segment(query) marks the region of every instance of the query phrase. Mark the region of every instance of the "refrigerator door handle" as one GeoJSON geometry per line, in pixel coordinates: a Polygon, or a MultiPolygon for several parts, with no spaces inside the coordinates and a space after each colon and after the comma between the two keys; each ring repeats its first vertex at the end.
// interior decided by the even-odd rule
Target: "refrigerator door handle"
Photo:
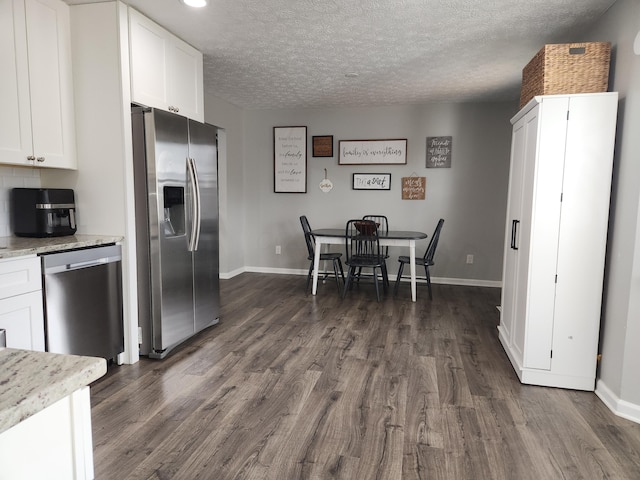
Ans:
{"type": "Polygon", "coordinates": [[[191,227],[191,232],[188,249],[190,251],[196,251],[198,247],[200,233],[201,213],[199,181],[195,161],[191,158],[187,158],[187,163],[190,180],[191,190],[192,188],[192,209],[193,215],[191,227]]]}

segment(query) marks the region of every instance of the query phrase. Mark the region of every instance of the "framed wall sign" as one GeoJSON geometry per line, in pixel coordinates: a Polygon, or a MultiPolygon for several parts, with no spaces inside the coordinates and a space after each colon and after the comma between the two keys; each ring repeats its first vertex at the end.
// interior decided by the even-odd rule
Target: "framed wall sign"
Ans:
{"type": "Polygon", "coordinates": [[[306,193],[307,161],[307,126],[295,126],[293,127],[274,127],[274,193],[306,193]]]}
{"type": "Polygon", "coordinates": [[[329,135],[323,136],[312,136],[312,157],[333,157],[333,136],[329,135]]]}
{"type": "Polygon", "coordinates": [[[420,177],[416,176],[402,177],[402,200],[425,200],[426,184],[426,177],[420,177]]]}
{"type": "Polygon", "coordinates": [[[362,164],[407,164],[407,139],[387,139],[385,140],[339,140],[339,164],[343,165],[362,164]]]}
{"type": "Polygon", "coordinates": [[[391,173],[353,173],[353,190],[390,190],[391,186],[391,173]]]}
{"type": "Polygon", "coordinates": [[[426,154],[426,168],[451,168],[452,136],[441,136],[437,137],[427,137],[426,154]]]}

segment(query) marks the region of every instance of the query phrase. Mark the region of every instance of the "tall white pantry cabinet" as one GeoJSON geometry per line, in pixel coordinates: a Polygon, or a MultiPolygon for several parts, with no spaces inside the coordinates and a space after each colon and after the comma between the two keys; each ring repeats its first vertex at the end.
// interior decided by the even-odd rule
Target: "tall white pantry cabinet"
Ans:
{"type": "Polygon", "coordinates": [[[513,125],[500,324],[499,338],[521,382],[530,384],[592,391],[595,387],[600,318],[618,98],[617,92],[605,93],[537,96],[510,120],[513,125]]]}

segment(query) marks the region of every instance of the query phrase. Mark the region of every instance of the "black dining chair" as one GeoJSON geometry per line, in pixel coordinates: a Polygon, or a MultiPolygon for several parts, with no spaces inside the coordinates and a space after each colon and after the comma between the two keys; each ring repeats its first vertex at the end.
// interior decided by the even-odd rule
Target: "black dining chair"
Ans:
{"type": "MultiPolygon", "coordinates": [[[[444,221],[444,219],[440,219],[431,238],[424,256],[420,258],[415,258],[415,262],[416,266],[422,265],[425,269],[426,281],[430,299],[432,299],[432,291],[429,267],[434,265],[434,258],[440,235],[444,221]]],[[[410,256],[400,256],[398,260],[400,264],[394,288],[394,295],[397,295],[398,289],[402,276],[404,265],[410,263],[410,256]]]]}
{"type": "MultiPolygon", "coordinates": [[[[383,215],[364,215],[362,220],[370,220],[375,222],[378,226],[378,232],[386,234],[389,230],[389,223],[387,217],[383,215]]],[[[389,246],[381,246],[381,253],[383,254],[385,261],[383,267],[383,278],[387,286],[389,286],[389,282],[387,272],[387,268],[386,261],[389,257],[388,250],[389,246]]]]}
{"type": "MultiPolygon", "coordinates": [[[[363,268],[371,268],[375,286],[377,300],[380,301],[380,294],[377,268],[383,275],[384,259],[380,248],[377,225],[374,221],[355,219],[347,221],[345,229],[345,242],[346,258],[345,263],[349,266],[343,293],[343,299],[352,285],[353,280],[363,268]]],[[[385,293],[387,289],[385,281],[383,280],[383,286],[385,293]]]]}
{"type": "MultiPolygon", "coordinates": [[[[302,216],[300,216],[300,221],[303,230],[308,251],[308,259],[311,263],[310,264],[307,278],[306,289],[308,291],[310,283],[312,277],[315,257],[315,239],[311,231],[310,225],[306,216],[302,216]]],[[[341,291],[341,287],[338,278],[338,271],[344,285],[345,281],[344,272],[341,259],[343,253],[335,252],[328,252],[326,253],[320,253],[320,261],[331,261],[333,265],[334,276],[335,278],[339,294],[341,291]]],[[[325,272],[325,279],[329,274],[325,272]]]]}

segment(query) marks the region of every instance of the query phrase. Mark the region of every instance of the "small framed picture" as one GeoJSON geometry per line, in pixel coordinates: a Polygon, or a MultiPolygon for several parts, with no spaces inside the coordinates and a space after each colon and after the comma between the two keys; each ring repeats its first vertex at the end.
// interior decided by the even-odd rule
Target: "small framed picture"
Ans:
{"type": "Polygon", "coordinates": [[[333,135],[326,135],[322,136],[312,136],[312,157],[333,157],[333,135]]]}
{"type": "Polygon", "coordinates": [[[353,173],[353,190],[391,190],[391,173],[353,173]]]}

